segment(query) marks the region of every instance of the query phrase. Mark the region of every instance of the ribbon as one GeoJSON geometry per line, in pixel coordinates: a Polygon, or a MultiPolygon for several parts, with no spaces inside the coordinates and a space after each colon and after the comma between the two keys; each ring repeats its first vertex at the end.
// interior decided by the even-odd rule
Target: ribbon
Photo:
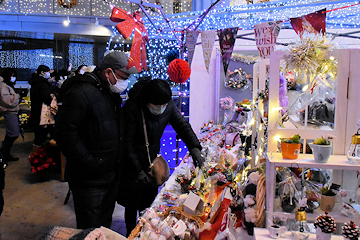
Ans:
{"type": "Polygon", "coordinates": [[[146,56],[146,49],[145,42],[148,42],[148,34],[146,29],[143,23],[140,13],[137,11],[132,14],[132,15],[128,13],[124,10],[118,7],[114,7],[111,15],[110,20],[114,22],[119,22],[115,27],[126,40],[133,32],[135,30],[135,35],[133,39],[130,55],[127,67],[125,68],[129,69],[134,66],[140,73],[143,67],[147,71],[146,56]]]}

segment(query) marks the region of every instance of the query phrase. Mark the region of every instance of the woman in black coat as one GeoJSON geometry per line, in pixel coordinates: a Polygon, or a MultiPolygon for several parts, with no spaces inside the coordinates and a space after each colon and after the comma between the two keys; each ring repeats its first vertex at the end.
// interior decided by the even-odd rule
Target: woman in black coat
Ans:
{"type": "Polygon", "coordinates": [[[50,68],[44,65],[40,65],[37,70],[32,76],[30,80],[28,81],[31,86],[30,90],[31,110],[31,116],[35,138],[34,141],[34,148],[42,147],[44,143],[49,132],[49,126],[45,127],[43,126],[39,126],[42,106],[42,102],[49,106],[52,100],[51,93],[51,84],[47,81],[50,77],[50,68]]]}
{"type": "Polygon", "coordinates": [[[129,91],[129,98],[124,106],[125,126],[125,137],[124,141],[126,154],[125,162],[122,165],[122,179],[126,179],[128,183],[126,189],[120,190],[123,197],[119,204],[125,206],[125,219],[127,230],[127,235],[131,234],[131,230],[136,226],[137,215],[137,211],[141,211],[150,206],[158,192],[158,188],[150,187],[148,174],[149,168],[149,161],[146,149],[142,115],[143,112],[145,119],[149,145],[150,157],[153,161],[160,151],[160,141],[166,126],[169,122],[176,132],[184,142],[189,150],[193,158],[195,166],[202,166],[204,160],[201,155],[201,146],[191,126],[178,110],[171,98],[172,94],[170,87],[166,81],[158,79],[154,79],[145,83],[139,82],[129,91]]]}

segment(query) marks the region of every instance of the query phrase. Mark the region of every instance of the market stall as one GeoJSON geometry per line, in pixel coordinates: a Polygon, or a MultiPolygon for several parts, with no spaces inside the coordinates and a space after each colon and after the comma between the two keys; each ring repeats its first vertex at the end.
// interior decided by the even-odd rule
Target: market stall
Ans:
{"type": "MultiPolygon", "coordinates": [[[[251,77],[241,68],[229,65],[234,48],[239,28],[230,24],[217,29],[197,29],[218,0],[193,22],[172,33],[178,42],[179,52],[178,58],[168,63],[167,72],[171,80],[180,85],[180,97],[182,84],[191,79],[190,95],[194,96],[190,108],[190,122],[199,134],[205,165],[200,169],[195,169],[188,155],[176,169],[158,195],[151,207],[142,213],[138,224],[131,234],[130,239],[171,239],[177,237],[183,239],[244,239],[257,233],[263,234],[265,230],[256,230],[266,226],[269,235],[280,234],[280,229],[291,230],[294,239],[307,239],[316,227],[323,233],[334,233],[337,227],[323,228],[323,221],[338,222],[343,220],[325,216],[319,211],[312,220],[314,224],[307,224],[306,214],[317,209],[324,197],[318,198],[322,188],[326,189],[341,178],[336,173],[328,177],[318,164],[319,170],[310,169],[301,160],[317,161],[314,145],[311,149],[309,144],[322,134],[338,136],[328,144],[331,153],[345,155],[344,141],[355,127],[352,121],[348,126],[342,123],[353,103],[345,98],[349,75],[349,59],[358,60],[358,54],[345,51],[338,51],[332,37],[326,35],[326,13],[356,6],[335,7],[330,10],[323,9],[293,18],[259,22],[253,25],[256,45],[261,57],[253,59],[238,55],[242,61],[254,66],[251,77]],[[283,25],[291,25],[299,37],[283,51],[275,51],[278,37],[283,25]],[[275,214],[274,195],[280,198],[280,204],[284,212],[297,214],[283,216],[275,214]],[[284,155],[286,144],[297,144],[290,155],[284,155]],[[252,91],[251,99],[245,99],[245,89],[252,91]],[[322,180],[310,178],[317,174],[323,176],[322,180]],[[298,159],[288,164],[287,158],[298,159]],[[300,152],[308,156],[299,157],[300,152]],[[204,119],[216,119],[210,120],[204,124],[204,119]]],[[[135,20],[138,33],[134,38],[142,43],[133,46],[130,55],[142,52],[141,58],[136,58],[132,66],[146,70],[145,49],[139,47],[145,43],[140,41],[140,35],[147,36],[145,27],[135,20]]],[[[123,11],[120,17],[113,14],[122,11],[114,9],[112,18],[139,20],[137,12],[131,16],[123,11]]],[[[354,221],[342,227],[344,237],[350,231],[358,232],[354,221]]],[[[333,165],[322,165],[327,167],[338,166],[339,170],[345,170],[352,165],[348,160],[344,165],[335,161],[333,165]]],[[[340,184],[342,192],[346,192],[346,175],[354,177],[354,172],[345,172],[340,184]]],[[[124,34],[124,26],[120,22],[116,27],[126,39],[129,34],[124,34]]],[[[166,36],[161,27],[149,20],[155,30],[166,36]]],[[[349,214],[350,219],[355,217],[354,213],[349,214]]],[[[339,186],[335,195],[341,193],[339,186]]]]}

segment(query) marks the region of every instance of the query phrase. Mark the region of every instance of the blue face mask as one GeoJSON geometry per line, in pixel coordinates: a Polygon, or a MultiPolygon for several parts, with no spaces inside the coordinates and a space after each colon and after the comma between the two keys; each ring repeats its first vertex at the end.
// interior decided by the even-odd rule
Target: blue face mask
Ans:
{"type": "Polygon", "coordinates": [[[160,115],[165,111],[168,104],[160,105],[147,104],[147,106],[150,112],[155,115],[160,115]]]}
{"type": "Polygon", "coordinates": [[[50,72],[46,72],[44,78],[48,79],[49,77],[50,79],[50,72]]]}

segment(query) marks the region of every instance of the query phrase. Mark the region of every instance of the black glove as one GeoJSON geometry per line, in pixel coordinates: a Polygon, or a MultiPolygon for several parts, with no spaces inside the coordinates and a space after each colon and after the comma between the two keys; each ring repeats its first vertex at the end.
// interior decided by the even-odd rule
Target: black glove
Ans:
{"type": "Polygon", "coordinates": [[[203,164],[205,161],[206,160],[202,157],[201,152],[198,148],[194,148],[190,150],[190,154],[192,157],[195,168],[196,167],[202,168],[203,164]]]}
{"type": "Polygon", "coordinates": [[[145,183],[149,183],[150,181],[150,179],[148,175],[142,170],[138,173],[137,180],[137,181],[145,183]]]}

